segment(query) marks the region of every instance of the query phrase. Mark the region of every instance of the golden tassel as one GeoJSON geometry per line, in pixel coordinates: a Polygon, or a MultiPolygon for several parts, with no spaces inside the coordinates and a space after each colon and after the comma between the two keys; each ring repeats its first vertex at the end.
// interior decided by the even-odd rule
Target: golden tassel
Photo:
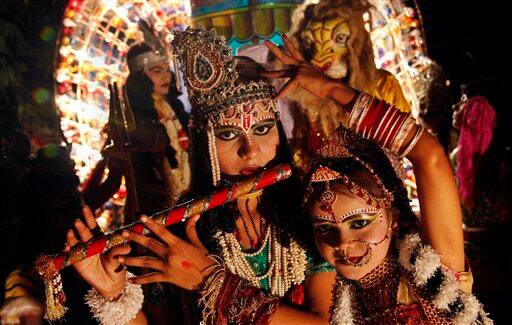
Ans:
{"type": "Polygon", "coordinates": [[[66,300],[62,285],[62,280],[60,274],[56,268],[51,257],[43,255],[36,260],[35,267],[43,282],[45,289],[45,314],[44,318],[50,321],[54,321],[63,317],[67,310],[67,308],[63,305],[66,300]]]}

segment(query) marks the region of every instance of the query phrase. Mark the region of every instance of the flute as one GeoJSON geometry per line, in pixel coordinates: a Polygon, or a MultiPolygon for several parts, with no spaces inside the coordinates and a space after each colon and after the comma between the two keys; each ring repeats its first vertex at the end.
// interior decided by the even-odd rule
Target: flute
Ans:
{"type": "MultiPolygon", "coordinates": [[[[126,239],[120,234],[126,229],[141,234],[146,234],[149,230],[139,221],[98,237],[96,237],[85,243],[80,243],[72,247],[69,252],[53,255],[42,255],[35,261],[35,269],[45,284],[46,302],[46,307],[45,319],[56,320],[63,316],[65,312],[63,304],[65,300],[59,271],[69,266],[95,255],[103,253],[112,248],[126,243],[126,239]]],[[[290,166],[286,164],[281,164],[266,170],[258,174],[225,187],[218,188],[210,195],[189,201],[166,210],[154,214],[150,218],[166,227],[182,222],[193,216],[220,206],[248,194],[265,188],[290,177],[292,173],[290,166]]]]}

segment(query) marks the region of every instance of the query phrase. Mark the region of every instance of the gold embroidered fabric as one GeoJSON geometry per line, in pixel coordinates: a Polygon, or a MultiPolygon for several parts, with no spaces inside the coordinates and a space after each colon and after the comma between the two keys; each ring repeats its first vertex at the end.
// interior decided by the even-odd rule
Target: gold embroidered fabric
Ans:
{"type": "Polygon", "coordinates": [[[466,271],[468,272],[461,272],[460,271],[458,280],[460,288],[463,292],[470,294],[472,293],[473,279],[473,277],[471,271],[466,271]]]}
{"type": "Polygon", "coordinates": [[[459,283],[460,289],[464,292],[470,294],[472,293],[472,289],[473,283],[474,281],[469,262],[467,258],[465,258],[465,271],[463,272],[458,272],[458,276],[457,279],[459,283]]]}
{"type": "Polygon", "coordinates": [[[376,80],[376,84],[369,87],[370,93],[371,95],[394,105],[402,112],[410,112],[411,110],[410,105],[405,98],[401,89],[400,85],[398,81],[394,76],[394,75],[387,71],[378,69],[379,74],[376,80]]]}

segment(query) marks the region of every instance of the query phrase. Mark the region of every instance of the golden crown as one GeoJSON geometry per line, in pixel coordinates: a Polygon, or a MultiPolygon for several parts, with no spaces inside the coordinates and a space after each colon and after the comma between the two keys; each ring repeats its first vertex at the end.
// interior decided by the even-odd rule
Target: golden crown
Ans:
{"type": "Polygon", "coordinates": [[[257,100],[272,98],[276,92],[273,86],[269,81],[264,80],[235,84],[238,74],[236,70],[237,60],[231,54],[231,50],[226,44],[224,37],[217,35],[214,29],[206,30],[202,28],[193,28],[189,27],[184,31],[175,31],[171,44],[180,69],[183,74],[192,107],[192,118],[195,126],[200,128],[206,126],[208,122],[219,117],[219,113],[234,105],[257,100]]]}

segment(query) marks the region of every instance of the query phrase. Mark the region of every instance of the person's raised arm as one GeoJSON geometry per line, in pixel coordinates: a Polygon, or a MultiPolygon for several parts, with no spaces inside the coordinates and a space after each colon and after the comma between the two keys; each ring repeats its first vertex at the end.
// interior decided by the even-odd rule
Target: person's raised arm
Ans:
{"type": "MultiPolygon", "coordinates": [[[[405,113],[399,113],[396,108],[388,105],[388,111],[382,114],[372,122],[374,127],[369,126],[361,133],[361,129],[351,128],[361,135],[376,142],[380,145],[384,145],[382,139],[395,131],[390,127],[387,134],[385,127],[388,121],[391,126],[398,120],[404,127],[399,129],[394,137],[399,138],[402,131],[404,140],[390,145],[386,148],[401,156],[406,156],[413,165],[417,185],[421,216],[421,231],[423,239],[439,254],[444,265],[455,271],[464,271],[464,253],[462,223],[462,213],[454,177],[449,162],[441,145],[434,137],[427,132],[423,132],[422,127],[415,124],[413,119],[405,113]],[[410,130],[407,131],[407,120],[410,120],[410,130]],[[390,118],[386,120],[389,116],[394,116],[395,120],[390,118]],[[401,118],[405,118],[405,122],[401,122],[401,118]]],[[[345,84],[338,86],[332,86],[329,96],[340,104],[339,96],[345,101],[348,97],[345,84]]],[[[373,108],[377,109],[382,107],[386,104],[381,101],[382,105],[376,104],[373,108]]],[[[369,118],[359,120],[365,123],[369,118]]],[[[350,107],[351,102],[347,107],[357,109],[356,107],[350,107]]],[[[360,96],[356,96],[358,100],[360,96]]]]}
{"type": "Polygon", "coordinates": [[[270,42],[266,42],[269,49],[280,61],[288,65],[286,70],[264,72],[263,75],[272,78],[291,78],[279,92],[278,97],[282,96],[292,88],[300,87],[319,97],[327,97],[337,102],[344,109],[350,112],[348,127],[360,135],[377,143],[401,157],[406,156],[413,164],[417,182],[421,213],[421,229],[424,240],[434,248],[441,257],[443,264],[455,271],[464,271],[464,255],[462,225],[462,215],[454,178],[447,158],[441,146],[433,136],[423,131],[423,128],[415,124],[415,120],[407,114],[400,112],[392,106],[367,94],[361,94],[340,82],[329,78],[306,61],[293,45],[287,37],[283,35],[283,40],[288,54],[270,42]]]}
{"type": "Polygon", "coordinates": [[[421,212],[421,225],[422,237],[440,254],[442,263],[454,271],[464,271],[464,253],[462,223],[462,212],[453,174],[449,161],[440,143],[428,132],[424,132],[420,139],[407,156],[413,165],[417,186],[421,212]]]}

